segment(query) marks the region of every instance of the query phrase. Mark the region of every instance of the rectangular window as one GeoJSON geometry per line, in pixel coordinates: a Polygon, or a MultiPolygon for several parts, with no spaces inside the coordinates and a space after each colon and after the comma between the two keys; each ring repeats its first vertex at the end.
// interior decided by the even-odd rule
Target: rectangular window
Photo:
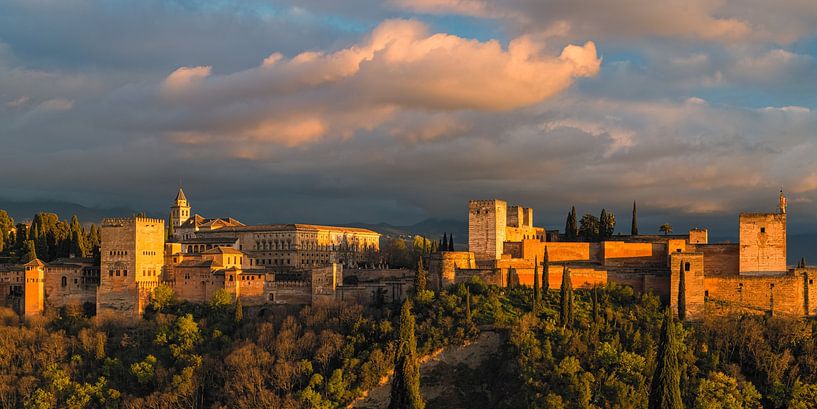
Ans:
{"type": "Polygon", "coordinates": [[[765,227],[761,227],[760,230],[761,233],[765,233],[766,231],[765,227]]]}

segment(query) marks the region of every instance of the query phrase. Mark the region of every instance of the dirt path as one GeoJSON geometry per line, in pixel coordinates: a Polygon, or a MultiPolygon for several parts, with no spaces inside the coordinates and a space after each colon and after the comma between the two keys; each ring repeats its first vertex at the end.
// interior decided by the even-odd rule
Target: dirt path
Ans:
{"type": "MultiPolygon", "coordinates": [[[[451,400],[456,400],[461,393],[461,389],[457,385],[451,384],[464,376],[468,377],[481,368],[487,359],[495,355],[500,349],[502,345],[502,336],[494,331],[485,331],[480,334],[478,338],[469,344],[458,347],[447,348],[421,365],[421,388],[422,394],[430,409],[437,407],[453,407],[451,400]]],[[[379,409],[388,407],[391,382],[387,382],[370,390],[367,396],[351,405],[352,408],[369,409],[379,409]]],[[[466,385],[479,387],[481,385],[466,385]]]]}

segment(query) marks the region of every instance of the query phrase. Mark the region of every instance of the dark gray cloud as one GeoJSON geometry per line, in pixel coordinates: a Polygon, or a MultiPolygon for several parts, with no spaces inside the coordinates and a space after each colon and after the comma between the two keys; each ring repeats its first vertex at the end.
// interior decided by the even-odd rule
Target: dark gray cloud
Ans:
{"type": "Polygon", "coordinates": [[[812,33],[808,3],[782,9],[800,14],[789,25],[759,2],[738,9],[732,2],[694,2],[688,18],[705,28],[660,27],[643,16],[618,15],[602,23],[601,16],[614,12],[589,2],[501,2],[470,15],[498,22],[510,38],[524,37],[539,46],[534,55],[551,65],[569,43],[595,42],[604,61],[597,76],[559,74],[563,85],[522,99],[549,79],[531,76],[533,83],[511,86],[505,74],[511,44],[469,41],[453,34],[428,41],[434,30],[416,35],[405,45],[359,63],[349,80],[333,80],[343,51],[359,53],[384,19],[408,16],[423,20],[422,10],[402,11],[399,2],[220,3],[151,1],[134,3],[0,1],[0,141],[4,146],[0,168],[3,199],[52,199],[106,207],[126,207],[164,212],[181,177],[195,210],[208,215],[230,215],[250,221],[377,222],[411,223],[431,216],[463,218],[468,198],[500,197],[536,207],[538,224],[562,228],[565,211],[575,203],[581,212],[614,209],[625,226],[633,199],[639,201],[644,226],[668,221],[678,226],[710,225],[727,233],[733,231],[738,211],[772,209],[779,186],[791,192],[792,216],[803,229],[812,229],[817,193],[815,59],[807,50],[788,45],[794,40],[808,41],[812,33]],[[197,85],[191,92],[163,94],[173,72],[182,72],[197,85]],[[320,63],[286,70],[285,64],[307,51],[320,63]],[[262,72],[261,61],[280,52],[278,72],[262,72]],[[424,54],[423,45],[455,44],[444,54],[424,54]],[[422,88],[441,77],[462,88],[422,88]],[[402,49],[431,57],[418,66],[402,49]],[[511,24],[522,11],[530,17],[526,24],[511,24]],[[750,31],[730,32],[742,22],[750,31]]]}

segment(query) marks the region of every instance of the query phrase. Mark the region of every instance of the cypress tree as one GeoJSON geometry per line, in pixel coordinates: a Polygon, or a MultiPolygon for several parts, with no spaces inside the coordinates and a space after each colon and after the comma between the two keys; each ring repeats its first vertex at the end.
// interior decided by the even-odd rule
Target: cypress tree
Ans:
{"type": "Polygon", "coordinates": [[[448,251],[454,251],[453,232],[449,237],[448,251]]]}
{"type": "Polygon", "coordinates": [[[799,268],[805,268],[806,266],[806,262],[804,257],[803,256],[799,262],[798,267],[799,268]]]}
{"type": "Polygon", "coordinates": [[[575,206],[573,206],[568,216],[567,224],[566,229],[566,234],[569,239],[574,240],[578,237],[578,226],[577,222],[575,206]]]}
{"type": "Polygon", "coordinates": [[[681,397],[680,384],[680,370],[678,356],[680,345],[676,332],[673,314],[668,307],[665,311],[656,360],[656,365],[650,391],[648,409],[680,409],[684,407],[681,397]]]}
{"type": "Polygon", "coordinates": [[[545,248],[543,260],[542,283],[542,294],[546,297],[549,290],[549,256],[548,249],[546,246],[545,248]]]}
{"type": "Polygon", "coordinates": [[[392,381],[389,409],[423,409],[425,405],[420,392],[420,381],[419,366],[417,360],[415,330],[415,319],[411,310],[411,302],[406,298],[401,309],[394,373],[392,381]]]}
{"type": "Polygon", "coordinates": [[[441,251],[448,251],[447,248],[447,242],[448,244],[447,237],[447,233],[444,233],[441,244],[441,251]]]}
{"type": "Polygon", "coordinates": [[[236,324],[240,324],[243,319],[243,307],[242,303],[241,298],[237,296],[236,299],[234,315],[234,319],[236,324]]]}
{"type": "Polygon", "coordinates": [[[560,293],[561,297],[560,314],[560,323],[563,328],[569,328],[572,326],[573,316],[573,294],[572,285],[570,277],[570,272],[569,268],[565,267],[563,269],[562,281],[560,293]]]}
{"type": "Polygon", "coordinates": [[[466,285],[466,300],[465,298],[466,307],[465,311],[466,315],[466,320],[467,322],[471,322],[472,318],[471,307],[471,299],[470,290],[466,285]]]}
{"type": "Polygon", "coordinates": [[[685,271],[683,259],[680,263],[680,268],[678,292],[678,316],[681,321],[684,321],[686,318],[686,310],[685,287],[685,271]]]}
{"type": "Polygon", "coordinates": [[[637,210],[636,203],[634,200],[632,214],[631,235],[635,236],[638,235],[637,214],[637,210]]]}
{"type": "Polygon", "coordinates": [[[419,294],[427,289],[427,272],[424,268],[422,256],[418,260],[418,267],[417,274],[415,278],[415,294],[419,294]]]}
{"type": "Polygon", "coordinates": [[[592,295],[592,316],[593,322],[594,324],[598,322],[599,313],[598,290],[598,286],[594,284],[592,295]]]}
{"type": "Polygon", "coordinates": [[[175,230],[174,223],[173,214],[171,213],[169,217],[169,221],[167,231],[167,241],[172,241],[175,234],[175,230]]]}
{"type": "Polygon", "coordinates": [[[27,240],[25,243],[25,252],[21,260],[22,263],[26,263],[32,261],[37,258],[37,254],[35,245],[33,240],[27,240]]]}
{"type": "Polygon", "coordinates": [[[535,257],[533,277],[533,296],[532,311],[537,314],[538,308],[541,301],[541,295],[539,289],[539,278],[538,261],[538,257],[535,257]]]}
{"type": "Polygon", "coordinates": [[[513,267],[509,267],[507,275],[507,280],[506,287],[509,289],[513,288],[513,276],[515,272],[515,270],[513,267]]]}

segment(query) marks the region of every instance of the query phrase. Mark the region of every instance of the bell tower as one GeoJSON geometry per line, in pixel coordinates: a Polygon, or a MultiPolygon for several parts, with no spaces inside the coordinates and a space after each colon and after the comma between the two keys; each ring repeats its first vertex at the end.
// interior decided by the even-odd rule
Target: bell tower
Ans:
{"type": "Polygon", "coordinates": [[[191,208],[181,187],[180,187],[175,200],[171,207],[171,221],[174,228],[179,227],[191,217],[191,208]]]}

